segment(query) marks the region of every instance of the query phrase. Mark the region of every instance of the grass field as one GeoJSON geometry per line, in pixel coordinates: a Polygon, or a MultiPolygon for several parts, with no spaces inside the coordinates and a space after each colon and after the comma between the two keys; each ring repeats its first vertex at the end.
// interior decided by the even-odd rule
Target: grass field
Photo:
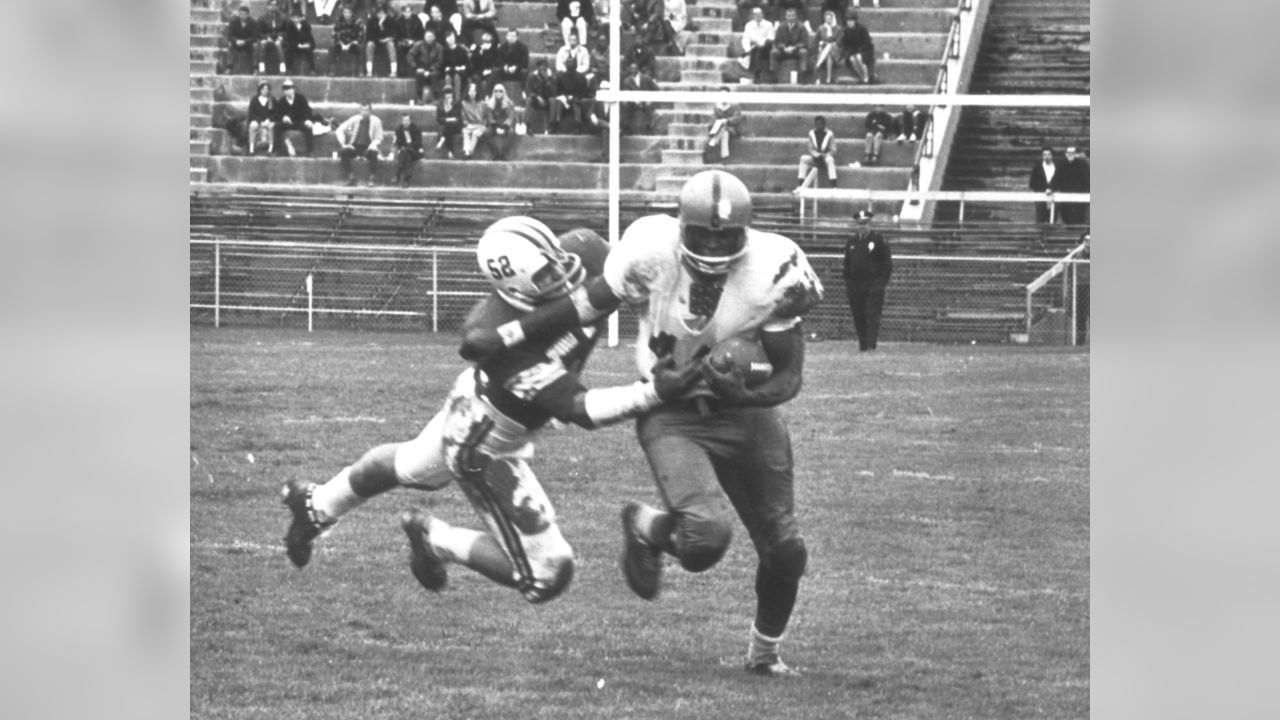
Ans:
{"type": "MultiPolygon", "coordinates": [[[[374,444],[411,438],[436,410],[460,365],[450,336],[191,328],[191,716],[195,718],[515,718],[1085,718],[1089,711],[1089,355],[1068,349],[884,344],[878,354],[859,354],[849,341],[810,344],[804,391],[785,409],[795,446],[798,516],[810,549],[810,563],[783,655],[805,673],[800,679],[756,679],[739,668],[753,611],[754,554],[739,524],[729,555],[712,571],[692,576],[669,564],[663,594],[650,604],[629,594],[617,569],[619,505],[628,498],[657,499],[629,423],[590,434],[577,428],[547,432],[534,463],[580,561],[575,582],[561,598],[538,608],[462,568],[452,568],[450,586],[440,595],[425,592],[410,576],[398,512],[416,502],[454,523],[479,526],[456,487],[432,494],[400,490],[366,503],[319,542],[311,565],[299,572],[285,558],[280,541],[288,520],[277,491],[289,477],[323,481],[374,444]]],[[[589,384],[613,384],[633,378],[630,348],[599,349],[588,368],[589,384]]]]}

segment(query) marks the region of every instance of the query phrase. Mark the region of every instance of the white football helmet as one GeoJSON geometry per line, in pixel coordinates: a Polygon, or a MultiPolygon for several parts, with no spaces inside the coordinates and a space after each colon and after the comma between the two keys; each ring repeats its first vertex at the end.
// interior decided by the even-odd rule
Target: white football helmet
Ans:
{"type": "Polygon", "coordinates": [[[555,234],[543,223],[530,217],[514,216],[499,220],[488,227],[477,244],[477,258],[480,269],[496,291],[506,302],[523,311],[529,311],[542,302],[565,294],[582,282],[586,274],[579,256],[564,251],[555,234]]]}
{"type": "Polygon", "coordinates": [[[750,194],[744,183],[736,177],[724,171],[708,170],[692,176],[680,191],[679,212],[682,258],[689,267],[704,274],[723,275],[746,252],[746,231],[751,221],[752,205],[750,194]]]}

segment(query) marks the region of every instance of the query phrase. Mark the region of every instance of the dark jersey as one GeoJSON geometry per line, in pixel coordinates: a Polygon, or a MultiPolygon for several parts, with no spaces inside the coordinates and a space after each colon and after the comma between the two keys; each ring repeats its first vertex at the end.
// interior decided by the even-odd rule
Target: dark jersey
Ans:
{"type": "MultiPolygon", "coordinates": [[[[530,341],[508,349],[477,366],[484,375],[484,381],[477,383],[477,391],[497,410],[531,430],[539,428],[552,418],[566,420],[572,410],[574,397],[584,388],[579,375],[604,328],[604,319],[595,325],[575,328],[550,341],[530,341]]],[[[522,316],[523,312],[509,305],[494,293],[473,308],[463,326],[462,333],[478,328],[495,329],[501,325],[522,316]]]]}

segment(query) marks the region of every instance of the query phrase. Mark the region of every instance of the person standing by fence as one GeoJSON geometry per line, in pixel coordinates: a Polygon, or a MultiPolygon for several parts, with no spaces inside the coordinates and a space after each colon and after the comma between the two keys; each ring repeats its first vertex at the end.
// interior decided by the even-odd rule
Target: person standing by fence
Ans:
{"type": "Polygon", "coordinates": [[[857,226],[844,247],[843,273],[849,305],[861,351],[876,350],[886,288],[892,272],[892,260],[890,247],[881,234],[869,226],[873,213],[867,210],[857,212],[857,226]]]}

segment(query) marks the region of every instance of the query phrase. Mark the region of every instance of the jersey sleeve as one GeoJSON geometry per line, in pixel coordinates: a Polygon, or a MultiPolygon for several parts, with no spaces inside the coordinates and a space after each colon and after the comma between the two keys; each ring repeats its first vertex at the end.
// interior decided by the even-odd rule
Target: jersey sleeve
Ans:
{"type": "Polygon", "coordinates": [[[658,215],[640,218],[631,224],[623,234],[619,242],[611,251],[604,265],[603,276],[615,296],[629,304],[638,304],[646,301],[660,271],[662,254],[670,250],[673,233],[677,234],[674,241],[678,243],[678,221],[671,217],[658,215]]]}
{"type": "Polygon", "coordinates": [[[771,292],[776,300],[771,316],[761,329],[766,332],[778,332],[790,329],[801,321],[801,317],[822,299],[823,287],[803,252],[793,241],[781,236],[774,236],[783,242],[778,243],[780,260],[772,280],[771,292]]]}

